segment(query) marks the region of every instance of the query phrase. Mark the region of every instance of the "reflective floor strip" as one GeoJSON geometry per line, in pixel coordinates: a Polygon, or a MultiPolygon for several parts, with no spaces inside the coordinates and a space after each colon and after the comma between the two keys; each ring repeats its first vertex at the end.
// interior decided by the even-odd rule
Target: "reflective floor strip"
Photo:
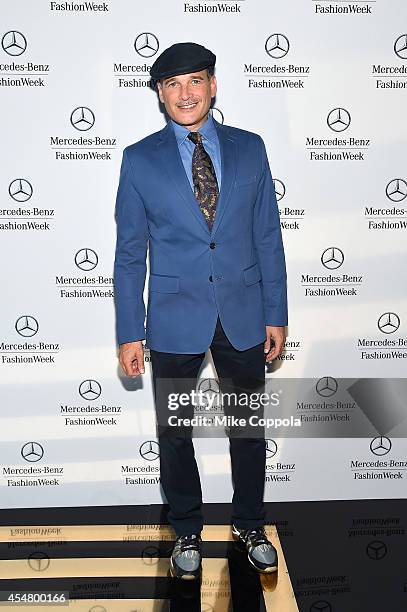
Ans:
{"type": "MultiPolygon", "coordinates": [[[[0,542],[55,541],[124,541],[129,540],[156,541],[175,540],[174,531],[169,526],[153,525],[80,525],[78,526],[26,526],[0,527],[0,542]]],[[[227,525],[206,525],[203,530],[202,535],[203,540],[210,541],[232,541],[231,527],[227,525]]],[[[270,538],[276,531],[274,526],[267,526],[266,530],[270,538]]]]}

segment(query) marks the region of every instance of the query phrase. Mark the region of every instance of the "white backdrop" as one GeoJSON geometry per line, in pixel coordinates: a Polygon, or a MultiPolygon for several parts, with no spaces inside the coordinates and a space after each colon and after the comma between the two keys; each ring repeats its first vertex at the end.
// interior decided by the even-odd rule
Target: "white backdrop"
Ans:
{"type": "MultiPolygon", "coordinates": [[[[1,507],[14,507],[161,503],[158,462],[149,366],[143,380],[123,380],[118,369],[115,344],[112,275],[115,241],[114,206],[123,147],[164,126],[155,91],[148,86],[148,70],[158,53],[176,41],[194,40],[216,52],[219,89],[214,112],[217,120],[261,134],[266,143],[280,208],[289,280],[289,334],[284,357],[268,375],[275,378],[326,377],[380,378],[405,376],[407,353],[406,303],[407,123],[405,118],[407,77],[407,6],[403,0],[356,1],[296,0],[269,3],[264,0],[213,1],[152,0],[143,3],[126,0],[108,0],[103,3],[2,0],[0,64],[1,108],[0,238],[1,262],[0,375],[0,425],[1,507]]],[[[381,431],[385,439],[351,438],[356,406],[343,410],[350,437],[318,440],[318,421],[312,440],[269,435],[266,500],[292,500],[403,497],[405,489],[407,442],[394,431],[381,431]]],[[[229,502],[232,492],[227,440],[198,439],[196,445],[206,502],[229,502]]],[[[316,392],[313,414],[324,411],[316,392]]],[[[201,377],[215,375],[209,360],[201,377]]],[[[293,406],[297,417],[311,411],[293,406]]]]}

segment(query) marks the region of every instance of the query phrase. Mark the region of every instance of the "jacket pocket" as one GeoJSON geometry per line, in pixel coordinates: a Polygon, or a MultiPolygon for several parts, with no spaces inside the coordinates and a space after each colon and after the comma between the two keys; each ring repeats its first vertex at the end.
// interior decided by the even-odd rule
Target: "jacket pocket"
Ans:
{"type": "Polygon", "coordinates": [[[179,292],[179,277],[173,276],[162,275],[150,273],[149,280],[149,291],[152,291],[168,293],[175,293],[179,292]]]}
{"type": "Polygon", "coordinates": [[[257,262],[251,266],[250,267],[243,270],[244,281],[247,286],[251,285],[261,280],[261,274],[259,266],[257,262]]]}

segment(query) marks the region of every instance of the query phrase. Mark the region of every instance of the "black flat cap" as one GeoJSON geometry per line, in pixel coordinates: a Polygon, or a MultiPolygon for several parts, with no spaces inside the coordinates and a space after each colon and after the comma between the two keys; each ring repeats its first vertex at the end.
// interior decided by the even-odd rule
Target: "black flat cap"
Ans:
{"type": "Polygon", "coordinates": [[[215,66],[216,57],[212,52],[201,45],[189,42],[177,43],[163,51],[153,64],[150,70],[151,77],[156,80],[173,76],[199,71],[211,66],[215,66]]]}

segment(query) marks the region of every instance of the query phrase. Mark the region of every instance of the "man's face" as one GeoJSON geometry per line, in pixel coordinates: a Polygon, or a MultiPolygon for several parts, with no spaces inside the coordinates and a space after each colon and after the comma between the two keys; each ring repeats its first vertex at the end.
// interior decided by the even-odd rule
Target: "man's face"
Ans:
{"type": "Polygon", "coordinates": [[[209,76],[207,70],[205,69],[201,71],[167,78],[158,84],[158,91],[160,100],[165,106],[167,113],[175,122],[184,126],[191,130],[197,129],[204,123],[211,104],[211,100],[215,96],[217,85],[215,76],[209,76]]]}

